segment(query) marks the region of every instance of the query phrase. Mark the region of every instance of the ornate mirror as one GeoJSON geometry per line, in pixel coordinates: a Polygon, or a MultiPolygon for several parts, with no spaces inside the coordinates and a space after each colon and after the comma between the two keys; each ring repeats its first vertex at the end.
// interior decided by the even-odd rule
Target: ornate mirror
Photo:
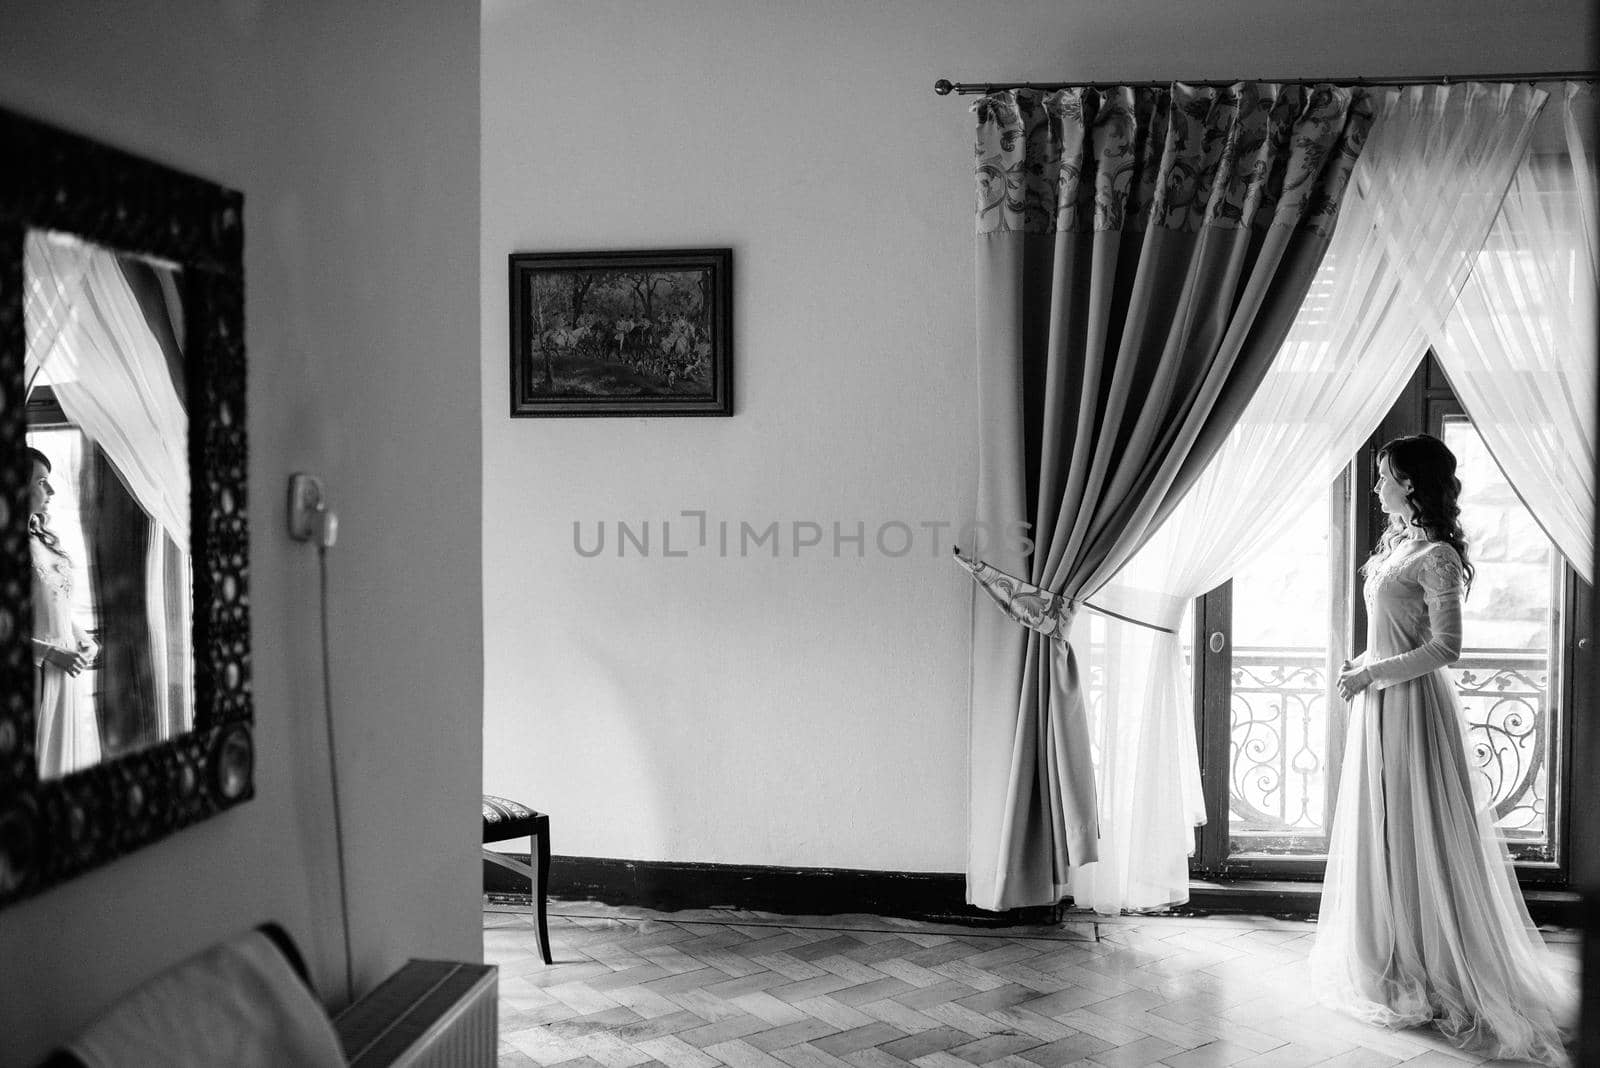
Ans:
{"type": "Polygon", "coordinates": [[[0,109],[0,141],[9,162],[0,173],[0,905],[26,897],[253,796],[248,620],[241,195],[0,109]]]}

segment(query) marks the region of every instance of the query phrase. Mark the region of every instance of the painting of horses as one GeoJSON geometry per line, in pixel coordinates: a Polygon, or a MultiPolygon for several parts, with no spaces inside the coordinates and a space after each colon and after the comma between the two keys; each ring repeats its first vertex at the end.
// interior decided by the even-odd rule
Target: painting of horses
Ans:
{"type": "Polygon", "coordinates": [[[732,249],[715,249],[569,253],[513,253],[510,258],[512,416],[731,415],[732,249]]]}

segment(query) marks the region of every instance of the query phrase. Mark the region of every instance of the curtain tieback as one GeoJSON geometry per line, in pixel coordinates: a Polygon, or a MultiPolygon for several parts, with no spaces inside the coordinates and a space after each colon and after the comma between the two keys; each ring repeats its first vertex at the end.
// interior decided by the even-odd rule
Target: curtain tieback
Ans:
{"type": "Polygon", "coordinates": [[[978,584],[1010,619],[1047,637],[1065,642],[1079,606],[1106,616],[1168,634],[1176,634],[1173,630],[1101,608],[1083,600],[1052,592],[1000,570],[980,560],[964,556],[957,546],[953,551],[957,563],[970,573],[978,584]]]}

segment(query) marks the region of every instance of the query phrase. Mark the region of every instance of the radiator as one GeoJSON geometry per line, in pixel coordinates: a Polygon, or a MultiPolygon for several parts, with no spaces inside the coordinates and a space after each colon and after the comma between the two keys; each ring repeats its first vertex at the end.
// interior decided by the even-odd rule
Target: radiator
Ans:
{"type": "Polygon", "coordinates": [[[446,961],[411,960],[382,984],[335,1017],[334,1025],[351,1068],[495,1068],[497,1048],[497,967],[446,961]]]}

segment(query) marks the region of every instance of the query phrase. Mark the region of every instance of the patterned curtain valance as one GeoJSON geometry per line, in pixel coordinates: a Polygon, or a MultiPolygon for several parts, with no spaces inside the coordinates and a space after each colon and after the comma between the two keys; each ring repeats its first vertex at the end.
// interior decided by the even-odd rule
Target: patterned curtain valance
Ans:
{"type": "Polygon", "coordinates": [[[1141,231],[1151,226],[1193,232],[1205,226],[1263,228],[1288,225],[1326,236],[1332,230],[1342,192],[1375,115],[1369,91],[1360,87],[1242,82],[1226,87],[1194,87],[1175,82],[1169,89],[1077,87],[1050,92],[1027,89],[1002,90],[979,99],[972,107],[976,117],[977,232],[1141,231]]]}

